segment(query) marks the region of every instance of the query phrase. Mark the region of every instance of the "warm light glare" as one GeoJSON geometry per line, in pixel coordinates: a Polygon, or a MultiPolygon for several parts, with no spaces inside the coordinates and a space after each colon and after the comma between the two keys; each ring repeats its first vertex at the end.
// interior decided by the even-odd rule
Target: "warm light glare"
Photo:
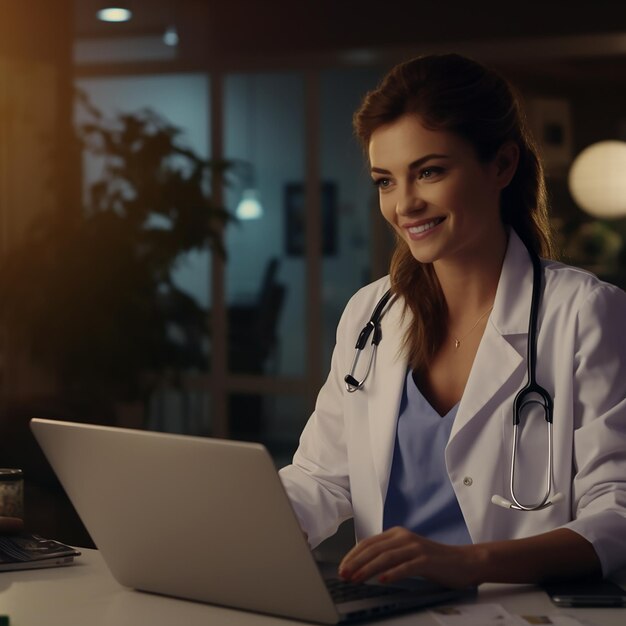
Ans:
{"type": "Polygon", "coordinates": [[[568,184],[573,198],[580,208],[592,215],[599,218],[616,218],[626,215],[626,141],[609,140],[596,143],[584,149],[575,159],[570,170],[568,184]]]}
{"type": "Polygon", "coordinates": [[[258,192],[254,189],[247,189],[243,191],[242,198],[236,209],[236,215],[238,219],[244,220],[259,219],[263,214],[263,210],[258,196],[258,192]]]}
{"type": "Polygon", "coordinates": [[[124,22],[129,21],[132,17],[132,12],[127,9],[119,7],[109,7],[101,9],[97,12],[97,16],[99,20],[107,22],[124,22]]]}

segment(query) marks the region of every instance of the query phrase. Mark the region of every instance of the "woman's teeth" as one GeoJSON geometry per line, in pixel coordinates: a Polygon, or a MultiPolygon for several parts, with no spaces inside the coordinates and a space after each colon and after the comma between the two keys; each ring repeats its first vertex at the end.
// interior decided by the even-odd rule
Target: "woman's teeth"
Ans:
{"type": "Polygon", "coordinates": [[[408,228],[408,232],[412,234],[419,234],[424,232],[433,228],[443,221],[443,218],[438,218],[427,223],[414,227],[408,228]]]}

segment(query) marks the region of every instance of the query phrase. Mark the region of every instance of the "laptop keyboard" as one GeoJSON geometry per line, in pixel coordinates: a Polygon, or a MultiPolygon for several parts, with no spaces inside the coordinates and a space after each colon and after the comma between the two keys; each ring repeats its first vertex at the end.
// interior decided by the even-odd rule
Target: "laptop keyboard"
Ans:
{"type": "Polygon", "coordinates": [[[364,599],[372,597],[378,597],[398,593],[398,588],[379,585],[351,583],[340,579],[326,579],[326,585],[335,603],[341,603],[364,599]]]}

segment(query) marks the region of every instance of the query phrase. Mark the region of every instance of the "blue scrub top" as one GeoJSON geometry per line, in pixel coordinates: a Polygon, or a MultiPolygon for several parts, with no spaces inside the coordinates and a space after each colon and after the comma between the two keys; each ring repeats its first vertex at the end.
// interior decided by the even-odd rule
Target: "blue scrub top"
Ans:
{"type": "Polygon", "coordinates": [[[458,403],[442,418],[432,407],[418,388],[409,369],[405,381],[397,425],[395,447],[389,484],[384,507],[383,522],[384,530],[398,525],[432,540],[447,544],[459,545],[472,543],[467,527],[447,473],[445,462],[445,449],[458,408],[458,403]]]}

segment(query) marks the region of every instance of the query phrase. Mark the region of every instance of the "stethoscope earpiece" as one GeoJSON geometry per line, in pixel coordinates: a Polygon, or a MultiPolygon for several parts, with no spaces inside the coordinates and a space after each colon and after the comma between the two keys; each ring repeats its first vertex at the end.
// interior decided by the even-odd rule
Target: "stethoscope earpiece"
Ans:
{"type": "Polygon", "coordinates": [[[509,500],[500,495],[494,494],[491,499],[491,502],[494,504],[508,509],[513,507],[513,503],[509,500]]]}
{"type": "Polygon", "coordinates": [[[522,511],[535,511],[544,509],[557,503],[564,499],[563,493],[557,492],[553,497],[535,506],[530,506],[518,505],[500,495],[494,494],[491,499],[492,503],[503,508],[522,511]]]}
{"type": "Polygon", "coordinates": [[[551,499],[552,504],[555,504],[563,500],[564,498],[563,494],[561,492],[557,492],[551,499]]]}

